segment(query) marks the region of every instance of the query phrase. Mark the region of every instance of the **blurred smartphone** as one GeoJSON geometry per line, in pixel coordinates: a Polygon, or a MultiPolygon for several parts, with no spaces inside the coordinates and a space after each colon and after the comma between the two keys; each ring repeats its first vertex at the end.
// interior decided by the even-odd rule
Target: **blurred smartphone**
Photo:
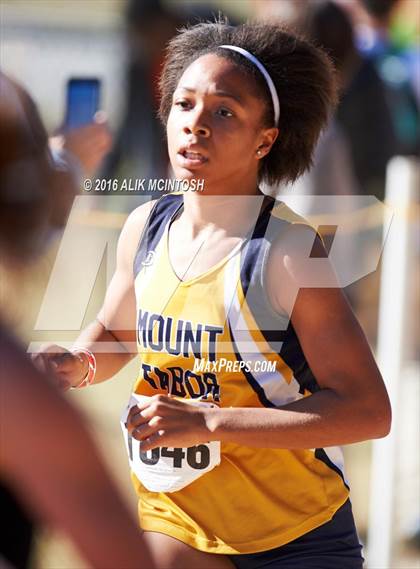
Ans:
{"type": "Polygon", "coordinates": [[[93,122],[95,113],[99,110],[101,82],[98,78],[70,78],[67,84],[66,112],[65,125],[66,130],[76,128],[87,124],[93,122]]]}

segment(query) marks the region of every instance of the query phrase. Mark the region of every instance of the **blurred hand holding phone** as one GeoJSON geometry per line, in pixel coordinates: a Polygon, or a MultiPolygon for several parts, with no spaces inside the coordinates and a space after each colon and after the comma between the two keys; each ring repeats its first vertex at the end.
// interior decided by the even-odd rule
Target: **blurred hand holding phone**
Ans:
{"type": "Polygon", "coordinates": [[[100,99],[101,83],[98,78],[70,78],[67,84],[66,106],[65,127],[66,131],[81,127],[93,122],[95,115],[99,109],[100,99]]]}
{"type": "Polygon", "coordinates": [[[70,78],[67,85],[65,120],[61,140],[58,145],[63,150],[69,153],[77,159],[85,177],[92,177],[98,169],[104,157],[110,150],[112,143],[112,138],[107,125],[107,118],[105,113],[99,110],[100,101],[101,83],[98,78],[70,78]]]}

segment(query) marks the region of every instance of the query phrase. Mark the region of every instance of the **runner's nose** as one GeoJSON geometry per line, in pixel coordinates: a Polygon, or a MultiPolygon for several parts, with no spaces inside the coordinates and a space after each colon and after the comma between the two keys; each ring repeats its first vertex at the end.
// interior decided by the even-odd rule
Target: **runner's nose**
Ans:
{"type": "Polygon", "coordinates": [[[205,120],[205,116],[203,112],[197,109],[197,111],[192,111],[188,113],[188,117],[183,129],[185,134],[192,134],[204,137],[210,137],[210,129],[208,125],[205,120]]]}

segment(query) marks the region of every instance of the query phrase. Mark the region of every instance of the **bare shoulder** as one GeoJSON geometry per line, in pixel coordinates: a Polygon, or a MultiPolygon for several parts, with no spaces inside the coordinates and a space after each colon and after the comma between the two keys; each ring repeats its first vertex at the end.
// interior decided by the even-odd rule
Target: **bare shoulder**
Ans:
{"type": "Polygon", "coordinates": [[[131,270],[137,248],[139,241],[147,222],[149,216],[156,203],[156,200],[151,200],[138,207],[130,213],[124,225],[120,235],[117,254],[117,264],[119,268],[125,268],[131,270]]]}
{"type": "Polygon", "coordinates": [[[274,241],[271,248],[269,260],[270,264],[282,261],[286,258],[293,264],[300,263],[310,258],[326,258],[328,257],[322,240],[316,230],[308,223],[298,222],[300,223],[292,223],[280,233],[274,241]]]}
{"type": "Polygon", "coordinates": [[[292,223],[276,238],[271,247],[267,263],[266,280],[267,293],[274,310],[280,313],[286,313],[290,315],[298,291],[303,288],[337,288],[337,279],[321,238],[314,228],[304,223],[292,223]]]}
{"type": "Polygon", "coordinates": [[[153,208],[156,203],[156,200],[151,200],[136,208],[130,213],[125,222],[121,235],[124,236],[124,241],[126,242],[131,240],[135,240],[137,244],[149,216],[153,208]]]}

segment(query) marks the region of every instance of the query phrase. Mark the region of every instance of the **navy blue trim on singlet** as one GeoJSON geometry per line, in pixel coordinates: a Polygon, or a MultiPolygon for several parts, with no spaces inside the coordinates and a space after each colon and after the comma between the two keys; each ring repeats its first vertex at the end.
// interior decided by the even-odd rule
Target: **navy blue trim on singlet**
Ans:
{"type": "MultiPolygon", "coordinates": [[[[272,350],[279,355],[291,370],[299,385],[299,393],[303,394],[308,391],[312,393],[319,391],[320,387],[306,359],[291,320],[286,324],[286,317],[275,312],[269,303],[267,295],[264,289],[265,282],[263,273],[266,261],[272,244],[289,224],[289,222],[271,215],[272,207],[268,216],[263,218],[257,226],[253,238],[242,253],[240,276],[242,289],[246,298],[247,305],[263,337],[272,350]]],[[[261,403],[268,408],[274,406],[268,399],[263,388],[250,373],[242,371],[248,382],[257,394],[261,403]]],[[[315,452],[315,457],[320,460],[340,476],[344,484],[348,488],[341,470],[330,459],[323,448],[317,448],[315,452]]],[[[230,329],[236,357],[240,361],[242,359],[233,340],[233,335],[230,329]]],[[[240,338],[240,331],[235,331],[236,337],[240,338]]]]}
{"type": "Polygon", "coordinates": [[[344,476],[342,472],[337,465],[334,464],[328,456],[323,448],[316,448],[314,453],[316,458],[326,464],[329,468],[333,470],[338,474],[339,474],[342,479],[344,484],[349,491],[350,489],[344,478],[344,476]]]}
{"type": "Polygon", "coordinates": [[[300,387],[299,391],[302,395],[306,389],[312,393],[320,389],[315,377],[307,362],[291,321],[285,327],[285,316],[277,315],[268,303],[267,294],[264,289],[263,280],[264,263],[268,255],[271,246],[285,228],[289,226],[289,222],[271,215],[273,207],[280,202],[273,201],[270,208],[257,224],[253,237],[248,244],[241,257],[241,268],[240,275],[242,288],[247,304],[260,331],[265,340],[272,350],[280,356],[292,371],[300,387]]]}
{"type": "MultiPolygon", "coordinates": [[[[241,370],[247,381],[251,387],[255,392],[257,394],[258,398],[262,405],[272,408],[277,407],[266,397],[264,390],[261,386],[255,379],[250,371],[247,371],[244,367],[241,370]]],[[[235,355],[238,361],[243,361],[236,344],[232,331],[230,323],[228,318],[227,322],[232,343],[235,355]]]]}
{"type": "Polygon", "coordinates": [[[164,232],[167,222],[183,204],[183,195],[179,194],[166,194],[156,201],[150,213],[139,241],[138,247],[134,259],[134,279],[142,269],[142,265],[146,258],[147,254],[153,251],[158,244],[164,232]]]}
{"type": "Polygon", "coordinates": [[[271,213],[276,202],[275,199],[271,198],[269,204],[261,213],[257,220],[252,234],[247,244],[241,259],[241,269],[240,273],[242,289],[245,297],[246,296],[251,279],[253,268],[257,267],[257,261],[260,254],[263,241],[267,231],[267,227],[271,217],[271,213]]]}
{"type": "Polygon", "coordinates": [[[306,390],[313,394],[321,389],[314,375],[307,362],[291,321],[284,335],[283,344],[279,354],[286,364],[291,370],[300,387],[299,392],[303,395],[306,390]]]}

